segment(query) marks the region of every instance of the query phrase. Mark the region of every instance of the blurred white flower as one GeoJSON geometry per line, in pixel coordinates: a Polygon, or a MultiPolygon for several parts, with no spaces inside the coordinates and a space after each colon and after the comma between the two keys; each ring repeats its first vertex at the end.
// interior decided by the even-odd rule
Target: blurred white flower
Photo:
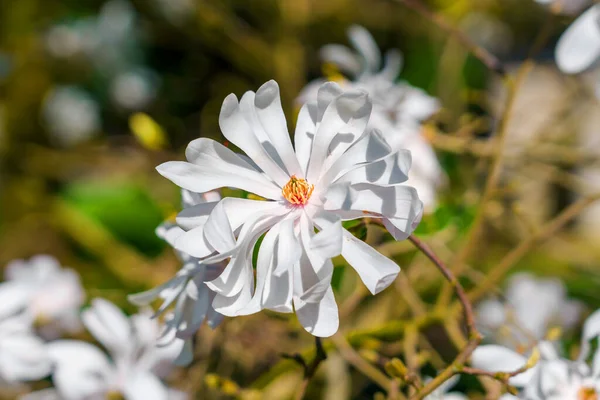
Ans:
{"type": "Polygon", "coordinates": [[[268,81],[256,93],[246,92],[239,103],[235,95],[228,95],[222,106],[219,121],[222,132],[226,139],[248,155],[239,155],[211,139],[201,138],[190,143],[186,151],[187,162],[166,162],[156,170],[185,190],[202,193],[224,187],[234,187],[269,200],[263,201],[229,197],[217,202],[202,204],[185,209],[177,218],[178,225],[187,231],[176,239],[175,248],[210,264],[231,258],[223,273],[216,279],[206,283],[217,294],[213,302],[214,309],[225,316],[253,314],[264,308],[289,313],[295,310],[304,329],[316,336],[330,336],[338,330],[338,312],[331,285],[333,266],[331,258],[341,254],[358,273],[369,290],[375,295],[391,284],[400,270],[396,263],[385,257],[343,228],[341,221],[367,217],[380,219],[396,239],[403,239],[410,235],[420,219],[422,204],[414,188],[404,185],[411,162],[410,151],[391,149],[378,131],[365,131],[372,107],[367,93],[359,91],[344,92],[336,83],[325,83],[318,92],[317,101],[306,104],[300,111],[296,127],[294,150],[290,139],[276,81],[268,81]],[[265,234],[258,253],[255,289],[252,256],[257,240],[265,234]]]}
{"type": "MultiPolygon", "coordinates": [[[[541,356],[538,362],[525,372],[510,378],[510,384],[523,389],[518,398],[529,400],[597,400],[600,395],[600,349],[596,348],[593,355],[591,342],[600,338],[600,309],[589,316],[584,324],[579,357],[574,361],[560,357],[551,343],[543,341],[538,344],[541,356]]],[[[473,354],[471,363],[474,367],[493,372],[513,372],[527,365],[528,361],[524,356],[510,349],[496,345],[485,345],[477,348],[473,354]]]]}
{"type": "Polygon", "coordinates": [[[590,4],[591,0],[534,0],[538,3],[547,6],[554,6],[560,13],[565,14],[575,14],[579,12],[588,5],[590,4]]]}
{"type": "Polygon", "coordinates": [[[460,377],[458,376],[454,376],[443,383],[435,390],[429,395],[425,397],[425,400],[467,400],[468,398],[467,396],[461,393],[455,392],[448,392],[452,387],[456,385],[460,377]]]}
{"type": "Polygon", "coordinates": [[[110,90],[113,101],[118,105],[123,108],[131,110],[138,110],[142,109],[150,103],[156,97],[156,78],[149,70],[139,69],[118,74],[112,82],[110,90]]]}
{"type": "MultiPolygon", "coordinates": [[[[599,73],[596,67],[600,58],[600,4],[595,4],[577,18],[567,29],[560,38],[555,49],[555,57],[558,68],[563,72],[569,74],[576,74],[581,73],[587,70],[594,69],[596,74],[599,73]]],[[[596,78],[596,88],[595,92],[596,96],[600,98],[600,79],[596,78]]]]}
{"type": "Polygon", "coordinates": [[[567,298],[565,285],[559,279],[547,279],[537,278],[527,273],[520,273],[512,276],[509,281],[505,296],[505,302],[495,299],[488,299],[481,302],[476,309],[478,326],[493,342],[514,348],[526,347],[530,343],[542,340],[550,328],[557,327],[565,329],[571,328],[578,322],[582,309],[582,304],[578,302],[567,298]]]}
{"type": "Polygon", "coordinates": [[[51,363],[44,342],[35,336],[31,328],[31,320],[27,315],[21,314],[15,314],[11,313],[3,313],[0,319],[0,384],[14,384],[23,381],[28,381],[41,379],[50,374],[51,370],[51,363]]]}
{"type": "MultiPolygon", "coordinates": [[[[223,271],[227,262],[220,262],[216,264],[204,264],[201,260],[181,251],[175,251],[183,265],[181,269],[174,278],[151,290],[141,293],[129,296],[129,300],[133,303],[144,307],[160,297],[163,301],[155,316],[159,315],[165,311],[171,304],[175,303],[174,311],[167,320],[160,342],[167,343],[175,338],[184,339],[185,344],[180,355],[176,361],[179,364],[188,364],[193,359],[192,338],[205,320],[212,329],[221,323],[223,316],[215,311],[212,305],[216,293],[210,290],[203,282],[216,279],[223,271]]],[[[210,207],[215,205],[221,198],[217,192],[211,192],[200,194],[182,190],[182,201],[184,209],[201,204],[210,207]]],[[[185,232],[175,224],[166,222],[157,228],[157,235],[174,247],[176,240],[185,232]]]]}
{"type": "MultiPolygon", "coordinates": [[[[61,268],[57,260],[50,256],[40,255],[27,260],[14,260],[5,268],[5,276],[6,282],[0,284],[0,299],[6,299],[4,308],[9,314],[16,310],[25,312],[37,327],[40,335],[46,339],[54,339],[64,332],[74,333],[80,330],[79,310],[83,303],[85,296],[79,277],[75,271],[61,268]]],[[[6,315],[2,311],[0,315],[6,315]]]]}
{"type": "Polygon", "coordinates": [[[48,352],[54,366],[52,378],[56,389],[36,393],[33,398],[50,398],[54,394],[56,398],[68,400],[77,400],[123,398],[127,400],[170,400],[187,398],[183,393],[168,388],[159,380],[170,371],[173,361],[181,351],[182,341],[173,341],[168,347],[157,347],[156,342],[160,328],[158,322],[151,319],[149,313],[136,314],[128,318],[122,311],[113,304],[103,299],[94,299],[91,307],[82,313],[83,322],[94,337],[108,350],[109,356],[93,345],[86,342],[71,340],[58,340],[47,344],[48,352]]]}
{"type": "MultiPolygon", "coordinates": [[[[339,84],[346,90],[365,90],[372,100],[373,106],[368,129],[379,129],[393,150],[404,149],[410,150],[413,156],[413,163],[407,184],[414,186],[425,206],[425,211],[429,212],[435,209],[438,188],[445,183],[446,177],[431,146],[421,134],[421,122],[435,113],[440,107],[438,100],[430,96],[424,91],[405,82],[396,82],[402,66],[402,55],[395,49],[389,50],[383,59],[383,68],[381,53],[371,34],[363,27],[354,25],[349,29],[348,36],[356,52],[342,45],[332,44],[324,46],[321,50],[321,57],[324,61],[335,65],[343,72],[350,76],[353,80],[347,80],[338,76],[339,84]]],[[[308,84],[297,99],[301,103],[316,100],[318,89],[325,80],[317,80],[308,84]]]]}
{"type": "Polygon", "coordinates": [[[59,86],[50,91],[44,98],[43,111],[44,120],[51,135],[51,139],[59,145],[66,146],[72,146],[85,141],[91,138],[101,130],[100,108],[96,100],[86,92],[79,88],[72,86],[59,86]]]}

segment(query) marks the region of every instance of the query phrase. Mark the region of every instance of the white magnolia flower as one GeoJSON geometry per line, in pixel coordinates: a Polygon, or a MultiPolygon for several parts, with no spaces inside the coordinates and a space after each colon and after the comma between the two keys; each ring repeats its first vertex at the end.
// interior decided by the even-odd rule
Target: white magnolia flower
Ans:
{"type": "Polygon", "coordinates": [[[79,311],[85,298],[85,294],[78,275],[75,271],[61,267],[58,261],[51,256],[42,255],[26,260],[14,260],[5,268],[5,276],[6,282],[0,284],[0,303],[4,304],[3,311],[0,311],[0,316],[17,311],[24,311],[39,329],[39,334],[48,340],[58,337],[63,332],[75,333],[80,330],[79,311]]]}
{"type": "MultiPolygon", "coordinates": [[[[50,374],[51,368],[51,363],[43,341],[34,334],[31,328],[31,321],[29,317],[23,314],[15,314],[9,315],[3,314],[0,318],[0,384],[12,384],[23,381],[28,381],[41,379],[50,374]]],[[[4,304],[0,303],[4,310],[4,304]]]]}
{"type": "MultiPolygon", "coordinates": [[[[216,294],[207,287],[204,282],[216,279],[224,270],[226,263],[204,264],[201,260],[181,251],[176,251],[177,255],[184,265],[174,278],[159,286],[149,291],[129,296],[129,301],[144,307],[159,297],[164,301],[154,316],[161,315],[171,304],[175,303],[174,311],[167,321],[161,342],[169,342],[176,337],[185,340],[185,344],[177,361],[178,364],[186,364],[192,361],[193,356],[191,340],[195,333],[205,321],[211,328],[215,328],[223,321],[223,316],[214,310],[212,303],[216,294]]],[[[213,202],[218,202],[221,198],[217,192],[211,192],[200,194],[182,190],[182,201],[184,209],[198,205],[213,202]]],[[[174,247],[177,239],[186,232],[174,223],[166,222],[157,228],[157,235],[174,247]]]]}
{"type": "MultiPolygon", "coordinates": [[[[595,4],[577,18],[567,29],[560,38],[556,46],[555,55],[557,65],[562,72],[569,74],[577,74],[583,72],[596,66],[600,57],[600,4],[595,4]]],[[[596,95],[600,94],[597,87],[596,95]]]]}
{"type": "MultiPolygon", "coordinates": [[[[445,176],[431,146],[420,133],[422,121],[428,118],[440,108],[439,101],[422,90],[414,87],[405,82],[396,82],[402,66],[402,55],[395,49],[388,51],[385,55],[382,68],[382,56],[377,44],[369,32],[361,26],[352,26],[348,31],[349,39],[355,48],[356,52],[342,45],[332,44],[324,46],[321,50],[321,57],[324,61],[335,65],[343,72],[350,76],[352,80],[341,79],[340,83],[345,90],[363,90],[368,93],[373,103],[373,107],[368,128],[380,130],[393,150],[408,149],[414,155],[408,183],[416,188],[420,198],[424,203],[426,212],[432,211],[435,207],[438,188],[445,182],[445,176]]],[[[318,80],[310,83],[302,92],[298,99],[302,103],[316,100],[318,89],[325,80],[318,80]]]]}
{"type": "Polygon", "coordinates": [[[54,390],[47,390],[35,394],[33,398],[55,398],[63,400],[96,400],[118,398],[119,395],[126,400],[162,400],[185,399],[185,395],[166,387],[159,378],[164,376],[170,371],[173,361],[181,351],[182,341],[173,341],[168,347],[157,347],[156,342],[160,328],[157,322],[151,319],[149,313],[136,314],[129,318],[113,304],[103,299],[94,299],[91,307],[82,313],[83,322],[91,333],[108,351],[110,357],[95,346],[86,342],[71,340],[58,340],[47,344],[48,353],[54,365],[53,376],[54,390]]]}
{"type": "Polygon", "coordinates": [[[43,111],[43,116],[46,124],[51,135],[51,139],[59,145],[66,146],[74,146],[91,138],[101,130],[101,126],[100,107],[95,99],[85,91],[77,87],[71,86],[60,86],[50,91],[44,98],[43,111]]]}
{"type": "Polygon", "coordinates": [[[186,232],[176,239],[175,248],[209,263],[231,258],[222,275],[206,284],[217,293],[212,306],[221,314],[228,316],[252,314],[264,308],[287,313],[295,311],[306,330],[317,336],[330,336],[338,330],[338,312],[331,285],[333,269],[331,258],[341,254],[358,273],[369,290],[375,294],[389,286],[400,270],[396,264],[342,228],[341,221],[366,217],[380,219],[396,239],[403,239],[410,235],[421,217],[422,205],[414,188],[404,185],[411,162],[410,151],[392,150],[378,131],[365,131],[372,107],[368,94],[360,91],[343,92],[336,83],[325,83],[318,92],[318,101],[306,104],[300,112],[295,133],[295,150],[290,139],[276,81],[269,81],[255,92],[246,92],[239,103],[233,93],[224,100],[219,119],[222,132],[227,140],[245,152],[247,156],[237,154],[211,139],[201,138],[190,143],[186,151],[187,162],[166,162],[156,169],[183,189],[201,193],[224,187],[234,187],[268,199],[264,201],[227,197],[220,201],[201,204],[185,209],[177,218],[177,222],[186,232]],[[252,256],[257,240],[265,234],[258,253],[255,289],[252,256]]]}
{"type": "Polygon", "coordinates": [[[467,400],[468,398],[467,396],[461,393],[455,392],[448,392],[452,387],[456,385],[460,377],[458,376],[454,376],[443,383],[435,390],[429,395],[425,397],[425,400],[467,400]]]}
{"type": "Polygon", "coordinates": [[[477,320],[481,330],[496,343],[515,348],[521,347],[543,339],[551,327],[571,328],[578,322],[582,307],[581,303],[567,298],[565,285],[558,279],[539,279],[527,273],[521,273],[511,276],[505,296],[506,302],[495,299],[486,299],[477,306],[477,320]]]}
{"type": "MultiPolygon", "coordinates": [[[[573,361],[560,357],[550,342],[540,342],[538,346],[540,350],[541,358],[536,365],[526,371],[510,379],[510,384],[523,389],[518,398],[526,400],[597,400],[600,394],[600,351],[597,347],[592,355],[591,341],[600,338],[600,309],[588,317],[584,324],[583,329],[580,353],[577,360],[573,361]]],[[[485,345],[477,348],[473,354],[471,363],[475,367],[494,372],[512,372],[526,365],[527,361],[524,356],[510,349],[496,345],[485,345]]]]}

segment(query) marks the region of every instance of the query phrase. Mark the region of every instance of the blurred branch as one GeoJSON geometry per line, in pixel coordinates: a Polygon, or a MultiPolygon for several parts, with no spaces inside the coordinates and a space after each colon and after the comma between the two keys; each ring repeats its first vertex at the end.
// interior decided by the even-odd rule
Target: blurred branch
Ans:
{"type": "Polygon", "coordinates": [[[494,285],[507,273],[509,269],[537,245],[549,238],[565,226],[570,221],[582,212],[586,208],[600,198],[600,193],[595,195],[583,198],[572,204],[564,210],[557,216],[540,229],[538,233],[530,237],[524,241],[507,254],[496,266],[489,271],[485,279],[479,283],[475,289],[468,296],[471,301],[475,301],[485,294],[492,290],[494,285]]]}
{"type": "Polygon", "coordinates": [[[307,363],[302,355],[296,353],[292,355],[282,354],[283,359],[284,358],[290,359],[300,364],[304,369],[303,379],[297,392],[295,398],[296,400],[300,400],[304,398],[309,382],[314,376],[321,362],[327,359],[327,355],[323,347],[322,342],[320,337],[315,337],[315,355],[313,359],[310,363],[307,363]]]}
{"type": "Polygon", "coordinates": [[[452,364],[445,369],[437,376],[421,389],[417,393],[412,399],[423,399],[456,373],[457,366],[464,364],[481,341],[483,337],[478,331],[475,324],[475,318],[472,305],[465,292],[461,284],[448,268],[426,244],[422,242],[412,234],[409,239],[417,248],[431,260],[444,276],[454,289],[457,296],[462,306],[469,336],[469,340],[465,347],[458,354],[452,364]]]}
{"type": "Polygon", "coordinates": [[[419,0],[396,0],[430,21],[441,29],[455,38],[460,43],[464,46],[478,59],[491,70],[502,76],[506,76],[506,71],[502,62],[495,56],[482,47],[473,42],[465,33],[456,28],[441,15],[430,10],[419,0]]]}
{"type": "MultiPolygon", "coordinates": [[[[459,275],[462,268],[478,240],[481,236],[482,230],[484,226],[486,206],[493,196],[499,182],[503,166],[503,155],[502,153],[506,139],[508,128],[508,124],[511,118],[517,95],[518,89],[532,67],[534,63],[527,61],[520,66],[514,79],[507,78],[507,82],[509,86],[509,92],[506,101],[503,115],[500,121],[496,136],[497,146],[498,150],[495,155],[489,176],[488,176],[475,219],[467,235],[465,243],[461,248],[452,262],[452,270],[459,275]]],[[[442,289],[438,298],[438,307],[443,308],[448,304],[451,296],[452,288],[449,284],[445,284],[442,289]]]]}

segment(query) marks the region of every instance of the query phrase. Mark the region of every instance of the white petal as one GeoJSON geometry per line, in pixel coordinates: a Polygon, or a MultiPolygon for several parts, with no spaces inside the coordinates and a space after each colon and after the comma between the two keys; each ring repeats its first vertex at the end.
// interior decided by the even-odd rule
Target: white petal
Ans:
{"type": "Polygon", "coordinates": [[[103,299],[97,298],[92,300],[92,306],[86,310],[82,312],[82,320],[86,327],[94,337],[110,351],[116,354],[122,354],[129,348],[131,337],[131,326],[127,317],[121,310],[112,303],[103,299]]]}
{"type": "Polygon", "coordinates": [[[264,287],[262,303],[262,307],[270,310],[285,313],[289,313],[293,312],[292,302],[293,292],[292,271],[289,269],[279,275],[271,274],[267,276],[267,280],[264,287]]]}
{"type": "Polygon", "coordinates": [[[380,68],[381,58],[381,53],[372,35],[363,27],[358,25],[354,25],[349,28],[348,33],[351,42],[364,59],[366,70],[372,72],[376,71],[380,68]]]}
{"type": "Polygon", "coordinates": [[[343,230],[344,238],[343,242],[342,255],[346,260],[356,271],[365,285],[372,294],[377,294],[386,288],[393,282],[400,271],[400,267],[395,262],[384,256],[367,244],[356,238],[349,231],[343,230]]]}
{"type": "Polygon", "coordinates": [[[0,283],[0,303],[2,307],[0,311],[0,320],[21,311],[26,308],[33,294],[34,287],[18,281],[7,281],[9,282],[0,283]]]}
{"type": "Polygon", "coordinates": [[[0,378],[9,382],[36,380],[43,378],[51,373],[51,362],[44,344],[40,339],[32,335],[23,332],[22,334],[8,336],[2,339],[0,343],[0,378]]]}
{"type": "Polygon", "coordinates": [[[294,134],[296,156],[303,171],[303,176],[306,175],[312,146],[316,131],[316,127],[318,115],[318,109],[316,103],[310,102],[303,105],[299,113],[296,124],[295,135],[294,134]]]}
{"type": "Polygon", "coordinates": [[[585,322],[583,326],[583,330],[582,334],[580,354],[578,358],[580,360],[586,360],[589,355],[591,348],[590,341],[596,337],[600,336],[600,310],[597,310],[588,317],[585,322]]]}
{"type": "Polygon", "coordinates": [[[317,182],[319,178],[336,160],[350,146],[362,135],[367,125],[372,108],[372,104],[367,94],[360,91],[348,91],[338,97],[328,106],[318,127],[314,140],[307,173],[307,181],[312,182],[317,182]]]}
{"type": "Polygon", "coordinates": [[[272,274],[275,252],[275,248],[278,238],[280,228],[280,224],[277,224],[270,229],[266,234],[260,246],[257,260],[256,275],[256,287],[252,298],[246,307],[237,312],[237,315],[248,315],[261,311],[262,300],[264,287],[269,274],[272,274]]]}
{"type": "Polygon", "coordinates": [[[339,324],[339,318],[337,306],[332,289],[329,288],[322,299],[319,303],[306,303],[297,298],[294,298],[294,306],[299,320],[302,325],[307,331],[315,336],[322,337],[327,337],[331,336],[338,330],[339,324]]]}
{"type": "Polygon", "coordinates": [[[284,113],[281,104],[279,86],[273,79],[263,85],[257,90],[254,102],[259,119],[262,125],[277,153],[281,158],[289,175],[294,175],[303,176],[303,172],[300,167],[293,148],[291,142],[284,113]]]}
{"type": "Polygon", "coordinates": [[[166,241],[169,245],[174,246],[175,240],[185,232],[178,226],[170,222],[164,222],[156,228],[155,232],[158,237],[166,241]]]}
{"type": "Polygon", "coordinates": [[[334,64],[340,68],[343,71],[353,76],[357,76],[361,71],[361,64],[356,54],[346,47],[346,46],[334,44],[330,44],[322,47],[320,51],[320,56],[323,61],[334,64]]]}
{"type": "Polygon", "coordinates": [[[204,236],[212,248],[221,253],[225,252],[233,248],[236,244],[236,243],[232,228],[230,224],[228,216],[222,202],[220,202],[213,210],[209,216],[204,228],[204,236]]]}
{"type": "Polygon", "coordinates": [[[300,242],[294,232],[294,219],[287,219],[281,222],[279,230],[279,235],[277,245],[277,265],[275,265],[272,273],[276,276],[280,276],[287,271],[300,259],[302,252],[300,242]]]}
{"type": "Polygon", "coordinates": [[[133,376],[129,376],[125,383],[123,390],[127,400],[168,400],[168,394],[167,389],[157,377],[147,372],[141,371],[137,371],[133,376]]]}
{"type": "Polygon", "coordinates": [[[420,216],[419,211],[422,210],[422,205],[414,188],[407,186],[382,187],[364,184],[359,186],[337,185],[331,186],[325,195],[326,200],[324,206],[326,210],[335,211],[345,218],[341,211],[359,212],[351,218],[359,218],[361,212],[366,215],[387,217],[397,228],[409,235],[414,227],[414,220],[420,216]]]}
{"type": "Polygon", "coordinates": [[[590,67],[597,62],[600,55],[600,29],[599,25],[600,11],[600,5],[594,5],[575,20],[563,34],[556,45],[555,56],[558,67],[565,73],[578,73],[583,71],[590,67]]]}
{"type": "MultiPolygon", "coordinates": [[[[260,201],[240,198],[228,197],[220,201],[229,219],[229,223],[234,231],[238,229],[248,218],[251,215],[261,211],[266,211],[280,207],[280,203],[271,201],[260,201]]],[[[217,203],[208,203],[184,209],[177,215],[177,224],[187,230],[192,229],[204,224],[208,220],[208,216],[212,211],[217,203]]]]}
{"type": "Polygon", "coordinates": [[[215,250],[208,241],[205,235],[205,225],[203,224],[188,231],[178,237],[173,245],[175,249],[193,257],[199,258],[203,258],[215,253],[215,250]]]}
{"type": "Polygon", "coordinates": [[[61,396],[61,400],[78,400],[90,398],[95,395],[102,394],[110,389],[104,377],[73,367],[67,367],[56,370],[53,375],[53,382],[61,396]]]}
{"type": "Polygon", "coordinates": [[[391,149],[378,130],[371,130],[357,141],[343,154],[342,154],[321,179],[319,185],[327,186],[342,174],[346,173],[360,164],[369,163],[382,159],[391,153],[391,149]]]}
{"type": "Polygon", "coordinates": [[[197,227],[205,224],[208,219],[208,217],[218,202],[207,202],[185,208],[178,214],[176,218],[176,222],[183,230],[188,231],[197,227]]]}
{"type": "Polygon", "coordinates": [[[401,71],[403,64],[403,56],[397,49],[392,49],[387,51],[385,55],[384,66],[378,75],[392,82],[396,80],[401,71]]]}
{"type": "Polygon", "coordinates": [[[385,157],[378,161],[370,163],[365,163],[356,167],[348,172],[340,176],[335,183],[348,183],[352,184],[367,183],[385,186],[388,185],[396,185],[407,181],[412,160],[410,151],[406,150],[400,150],[385,157]]]}
{"type": "MultiPolygon", "coordinates": [[[[524,356],[504,347],[496,345],[484,345],[478,347],[473,353],[471,363],[475,368],[479,368],[491,372],[512,372],[522,367],[526,364],[527,360],[524,356]]],[[[535,371],[535,367],[510,379],[510,384],[519,387],[525,386],[530,381],[535,371]]]]}
{"type": "Polygon", "coordinates": [[[273,159],[268,153],[253,130],[249,122],[252,117],[244,115],[244,110],[241,109],[235,95],[231,94],[224,99],[219,118],[219,122],[223,135],[232,143],[241,149],[272,179],[281,187],[287,183],[289,177],[273,159]]]}
{"type": "Polygon", "coordinates": [[[71,340],[59,340],[48,343],[48,353],[50,358],[55,364],[58,369],[68,368],[81,371],[82,373],[87,372],[95,372],[101,374],[106,374],[111,368],[108,358],[99,348],[86,342],[71,340]]]}
{"type": "Polygon", "coordinates": [[[321,258],[332,258],[341,254],[342,250],[342,242],[343,230],[340,217],[332,213],[326,212],[322,212],[313,217],[315,224],[319,227],[320,231],[311,238],[309,246],[310,250],[317,253],[321,258]]]}
{"type": "Polygon", "coordinates": [[[332,102],[338,97],[344,93],[344,91],[337,82],[332,82],[328,81],[323,83],[317,90],[317,122],[322,122],[323,117],[327,109],[332,102]]]}
{"type": "Polygon", "coordinates": [[[236,316],[238,311],[247,306],[252,296],[252,288],[254,284],[253,275],[252,271],[245,270],[248,273],[247,278],[248,284],[243,286],[241,291],[234,296],[228,297],[218,294],[214,298],[212,305],[215,310],[216,311],[225,316],[236,316]]]}
{"type": "Polygon", "coordinates": [[[182,188],[197,192],[205,192],[223,187],[234,187],[248,191],[267,198],[280,199],[282,190],[263,174],[247,163],[226,147],[213,140],[205,138],[200,138],[191,142],[186,149],[186,156],[190,162],[167,162],[157,167],[158,172],[182,188]]]}

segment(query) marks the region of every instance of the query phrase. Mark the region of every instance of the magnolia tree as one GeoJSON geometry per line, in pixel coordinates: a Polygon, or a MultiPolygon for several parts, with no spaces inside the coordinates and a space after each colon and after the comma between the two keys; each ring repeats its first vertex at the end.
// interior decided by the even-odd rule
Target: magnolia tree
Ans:
{"type": "MultiPolygon", "coordinates": [[[[536,142],[517,155],[505,151],[512,116],[516,113],[520,88],[533,69],[533,60],[548,32],[541,32],[528,60],[516,67],[506,65],[447,20],[416,0],[402,0],[405,5],[455,41],[505,83],[504,103],[489,136],[475,136],[464,127],[455,135],[443,131],[442,102],[399,78],[404,60],[399,50],[381,51],[371,33],[356,24],[347,29],[351,48],[338,44],[325,45],[320,52],[327,73],[290,97],[300,106],[297,115],[284,112],[283,87],[271,79],[256,90],[230,94],[222,102],[217,122],[224,141],[201,137],[188,143],[184,160],[174,153],[155,169],[181,192],[181,208],[155,230],[179,261],[176,271],[140,292],[109,299],[93,296],[89,304],[79,275],[50,256],[41,255],[7,264],[0,294],[0,385],[29,400],[151,400],[200,398],[202,386],[213,392],[238,398],[324,398],[461,399],[473,398],[597,400],[600,396],[600,311],[591,313],[583,301],[571,298],[563,281],[522,271],[502,281],[528,254],[554,236],[600,196],[588,190],[540,226],[525,220],[526,229],[509,229],[511,238],[492,238],[506,244],[500,257],[480,247],[482,237],[493,236],[494,222],[512,220],[505,214],[492,216],[511,197],[509,171],[518,171],[528,162],[554,168],[555,164],[587,155],[559,145],[540,148],[536,142]],[[453,190],[452,174],[442,167],[440,152],[480,157],[483,179],[475,186],[472,210],[453,214],[457,224],[431,231],[444,214],[462,212],[443,205],[453,190]],[[215,366],[232,345],[241,360],[247,353],[259,358],[265,342],[271,351],[248,380],[236,381],[235,367],[227,373],[215,366]],[[344,379],[329,376],[339,362],[345,377],[354,374],[360,396],[334,384],[344,379]],[[129,315],[119,308],[125,298],[140,311],[129,315]],[[580,345],[560,339],[576,337],[582,327],[580,345]],[[220,343],[222,354],[210,354],[214,343],[220,343]],[[251,314],[259,324],[248,329],[251,314]],[[324,374],[329,386],[319,389],[324,374]]],[[[556,65],[567,75],[592,69],[600,56],[600,7],[594,4],[569,26],[556,46],[556,65]]],[[[85,52],[101,67],[113,34],[108,16],[93,25],[103,38],[85,52]]],[[[148,117],[138,115],[132,130],[144,133],[143,143],[165,143],[161,128],[148,117]]],[[[539,1],[549,14],[577,14],[586,5],[581,2],[539,1]]],[[[76,32],[63,27],[48,37],[54,51],[61,48],[57,36],[76,32]]],[[[119,42],[125,41],[132,21],[119,19],[119,42]]],[[[575,179],[562,170],[560,184],[575,179]]]]}

